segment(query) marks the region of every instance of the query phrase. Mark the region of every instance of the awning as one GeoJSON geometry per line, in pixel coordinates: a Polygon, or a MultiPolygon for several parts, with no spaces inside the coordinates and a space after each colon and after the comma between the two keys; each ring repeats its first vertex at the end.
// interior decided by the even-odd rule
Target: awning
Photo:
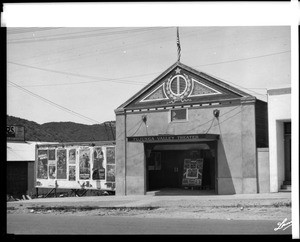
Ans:
{"type": "Polygon", "coordinates": [[[146,136],[137,136],[127,137],[127,141],[130,142],[136,142],[151,143],[155,143],[174,142],[192,142],[209,141],[218,140],[220,135],[216,134],[187,134],[185,135],[166,135],[146,136]]]}

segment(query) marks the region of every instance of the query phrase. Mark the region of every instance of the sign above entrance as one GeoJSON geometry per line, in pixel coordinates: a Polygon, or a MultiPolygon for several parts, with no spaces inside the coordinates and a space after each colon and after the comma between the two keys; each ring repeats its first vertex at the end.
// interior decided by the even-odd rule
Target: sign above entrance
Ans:
{"type": "Polygon", "coordinates": [[[217,140],[219,139],[219,135],[217,134],[189,134],[185,135],[167,135],[147,136],[141,136],[131,137],[127,137],[128,142],[142,142],[146,143],[169,142],[185,142],[206,141],[217,140]]]}

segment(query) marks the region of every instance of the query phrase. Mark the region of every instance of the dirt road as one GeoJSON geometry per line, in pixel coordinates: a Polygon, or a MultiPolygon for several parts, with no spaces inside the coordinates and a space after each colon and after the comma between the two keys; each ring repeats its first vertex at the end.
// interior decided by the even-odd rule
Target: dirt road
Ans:
{"type": "Polygon", "coordinates": [[[193,196],[110,196],[88,197],[74,197],[35,199],[7,203],[7,213],[10,214],[70,214],[81,216],[86,215],[109,216],[129,216],[153,218],[192,218],[238,220],[274,220],[280,222],[286,219],[291,221],[291,198],[290,193],[284,194],[277,194],[249,194],[235,195],[193,196]]]}

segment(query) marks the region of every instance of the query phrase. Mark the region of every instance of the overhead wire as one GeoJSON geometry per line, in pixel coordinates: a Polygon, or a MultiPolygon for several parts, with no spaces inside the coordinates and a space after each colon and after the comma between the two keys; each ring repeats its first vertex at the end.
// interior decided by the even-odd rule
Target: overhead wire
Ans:
{"type": "Polygon", "coordinates": [[[48,31],[48,30],[59,29],[63,27],[46,27],[42,28],[34,27],[19,27],[21,28],[14,27],[11,27],[7,28],[7,34],[21,34],[33,32],[48,31]]]}
{"type": "MultiPolygon", "coordinates": [[[[64,49],[61,51],[52,52],[45,55],[59,54],[70,51],[79,49],[82,50],[86,48],[90,48],[92,46],[103,44],[114,41],[119,40],[123,40],[128,38],[132,38],[135,35],[139,35],[144,34],[150,31],[154,31],[169,28],[167,27],[163,27],[165,28],[160,28],[152,29],[147,31],[132,33],[131,32],[130,36],[123,36],[119,38],[115,38],[112,40],[110,39],[105,41],[103,40],[99,41],[94,44],[90,44],[88,45],[84,44],[84,46],[79,48],[80,47],[74,47],[66,49],[67,50],[64,49]]],[[[75,53],[74,56],[69,56],[74,58],[63,60],[63,61],[55,59],[53,60],[40,61],[40,60],[36,62],[32,63],[33,64],[37,63],[41,64],[45,64],[49,65],[53,64],[62,63],[75,60],[78,60],[78,56],[80,56],[81,61],[82,59],[82,58],[90,56],[96,53],[97,54],[103,54],[103,52],[95,53],[99,51],[97,50],[98,51],[92,50],[94,51],[86,51],[83,53],[75,53]],[[88,54],[91,53],[93,54],[88,54]]],[[[22,60],[26,60],[42,56],[44,55],[38,55],[31,58],[21,59],[22,60]]],[[[124,48],[124,44],[122,47],[117,47],[120,48],[124,48]]],[[[114,50],[113,53],[115,50],[115,48],[111,48],[114,50]]],[[[107,49],[105,50],[111,50],[109,49],[105,48],[107,49]]]]}
{"type": "MultiPolygon", "coordinates": [[[[97,32],[109,29],[117,29],[115,28],[104,28],[98,29],[100,28],[94,29],[93,27],[93,30],[82,31],[66,33],[56,34],[52,34],[47,36],[47,35],[40,36],[39,38],[49,37],[58,36],[67,36],[79,34],[86,33],[94,32],[99,31],[97,32]]],[[[28,40],[32,40],[32,37],[28,37],[26,38],[21,38],[7,39],[10,41],[28,40]]],[[[32,32],[32,34],[38,31],[33,30],[29,32],[26,33],[28,33],[32,32]]],[[[68,30],[73,29],[79,29],[77,28],[68,28],[68,30]]],[[[85,27],[85,29],[90,29],[90,27],[85,27]]],[[[82,29],[81,27],[80,29],[82,29]]],[[[9,36],[9,33],[8,34],[9,36]]]]}
{"type": "Polygon", "coordinates": [[[253,91],[248,88],[243,87],[237,84],[224,79],[211,74],[208,74],[211,76],[217,79],[221,80],[226,83],[229,83],[236,86],[240,88],[248,91],[254,93],[252,94],[260,95],[264,95],[266,94],[261,94],[253,91]]]}
{"type": "MultiPolygon", "coordinates": [[[[125,49],[127,50],[133,48],[137,48],[151,44],[155,43],[159,40],[166,39],[171,39],[167,41],[172,41],[172,36],[169,35],[164,37],[158,38],[149,39],[145,41],[141,41],[129,44],[111,48],[107,48],[103,51],[96,50],[87,51],[81,54],[77,53],[65,60],[55,60],[43,62],[42,63],[48,65],[60,63],[70,62],[78,60],[79,56],[81,60],[88,57],[95,55],[95,53],[99,55],[102,55],[120,51],[125,49]]],[[[191,33],[185,35],[193,34],[197,31],[192,31],[191,33]]],[[[155,30],[160,30],[163,28],[158,28],[160,29],[152,29],[155,30]]],[[[97,44],[102,44],[101,41],[97,44]]],[[[164,27],[167,28],[171,28],[169,27],[164,27]]],[[[123,39],[125,38],[120,38],[123,39]]]]}
{"type": "Polygon", "coordinates": [[[74,39],[86,38],[104,36],[109,36],[122,34],[127,33],[145,31],[149,31],[149,28],[139,28],[141,29],[126,30],[110,32],[102,33],[89,34],[72,36],[59,37],[49,38],[40,38],[42,37],[32,39],[32,38],[27,39],[23,40],[12,41],[8,41],[7,44],[13,44],[26,43],[30,43],[35,42],[33,43],[48,41],[55,41],[59,40],[60,41],[74,39]]]}
{"type": "Polygon", "coordinates": [[[276,55],[287,53],[291,52],[291,50],[289,50],[287,51],[277,52],[263,55],[255,56],[246,58],[242,58],[238,59],[230,60],[219,62],[211,63],[207,64],[203,64],[194,66],[195,67],[205,66],[221,64],[230,63],[240,61],[249,60],[259,58],[271,56],[276,55]]]}
{"type": "Polygon", "coordinates": [[[41,96],[26,89],[16,84],[15,83],[8,80],[8,82],[14,86],[15,87],[25,92],[30,95],[35,97],[47,103],[60,109],[76,116],[84,119],[90,121],[88,122],[93,122],[99,124],[101,124],[102,123],[94,119],[92,119],[88,117],[74,111],[67,108],[52,101],[41,96]]]}
{"type": "Polygon", "coordinates": [[[212,120],[210,127],[209,127],[205,133],[206,135],[212,127],[213,124],[215,120],[215,116],[212,120]]]}
{"type": "Polygon", "coordinates": [[[10,62],[8,62],[8,63],[21,66],[26,67],[43,71],[47,71],[48,72],[60,74],[66,75],[83,78],[91,79],[101,81],[107,81],[119,83],[126,83],[135,85],[139,84],[137,82],[122,80],[124,81],[120,81],[113,79],[115,78],[110,78],[98,77],[86,75],[78,74],[67,72],[54,70],[37,67],[27,65],[18,63],[10,62]]]}
{"type": "Polygon", "coordinates": [[[140,123],[140,124],[136,130],[131,136],[134,136],[139,130],[143,122],[142,119],[140,123]]]}
{"type": "MultiPolygon", "coordinates": [[[[251,59],[264,57],[273,55],[285,53],[289,52],[291,51],[284,51],[282,52],[272,53],[270,54],[252,57],[247,58],[243,58],[232,60],[214,63],[205,64],[194,66],[194,67],[211,65],[227,63],[251,59]]],[[[42,68],[34,67],[33,66],[18,64],[20,63],[8,62],[10,63],[18,65],[25,66],[38,69],[43,70],[54,72],[62,74],[72,75],[76,75],[81,77],[92,78],[96,78],[94,77],[87,76],[75,74],[73,73],[61,72],[53,70],[50,70],[42,68]]],[[[241,88],[248,90],[251,92],[256,94],[257,95],[265,96],[265,94],[262,94],[249,90],[251,88],[247,88],[249,89],[240,86],[234,83],[230,82],[226,80],[226,82],[228,82],[240,87],[241,88]]],[[[62,85],[68,85],[68,83],[65,83],[61,84],[43,85],[30,85],[33,86],[43,86],[62,85]]],[[[143,85],[143,84],[130,81],[125,81],[134,85],[143,85]]],[[[69,85],[75,84],[92,83],[90,82],[82,82],[78,83],[72,83],[69,85]]],[[[114,79],[110,78],[111,79],[105,79],[111,81],[118,82],[114,79]]],[[[101,81],[105,81],[106,80],[101,80],[101,81]]],[[[218,79],[222,79],[220,78],[218,77],[218,79]]]]}
{"type": "MultiPolygon", "coordinates": [[[[201,124],[197,125],[197,126],[190,129],[185,132],[188,133],[201,127],[211,122],[216,118],[214,117],[211,119],[210,119],[207,121],[201,124]]],[[[225,116],[224,115],[229,113],[235,110],[236,110],[236,109],[241,107],[241,105],[237,106],[224,113],[222,113],[219,117],[225,116]]]]}

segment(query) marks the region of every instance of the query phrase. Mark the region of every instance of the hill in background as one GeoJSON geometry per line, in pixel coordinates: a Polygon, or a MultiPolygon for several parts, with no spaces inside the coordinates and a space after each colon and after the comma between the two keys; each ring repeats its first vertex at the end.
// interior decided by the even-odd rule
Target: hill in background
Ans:
{"type": "Polygon", "coordinates": [[[70,122],[52,122],[41,124],[35,122],[20,118],[12,116],[7,115],[7,125],[21,125],[25,127],[25,141],[33,141],[56,142],[77,142],[96,141],[100,141],[115,140],[115,121],[110,121],[100,124],[89,125],[81,124],[70,122]]]}

